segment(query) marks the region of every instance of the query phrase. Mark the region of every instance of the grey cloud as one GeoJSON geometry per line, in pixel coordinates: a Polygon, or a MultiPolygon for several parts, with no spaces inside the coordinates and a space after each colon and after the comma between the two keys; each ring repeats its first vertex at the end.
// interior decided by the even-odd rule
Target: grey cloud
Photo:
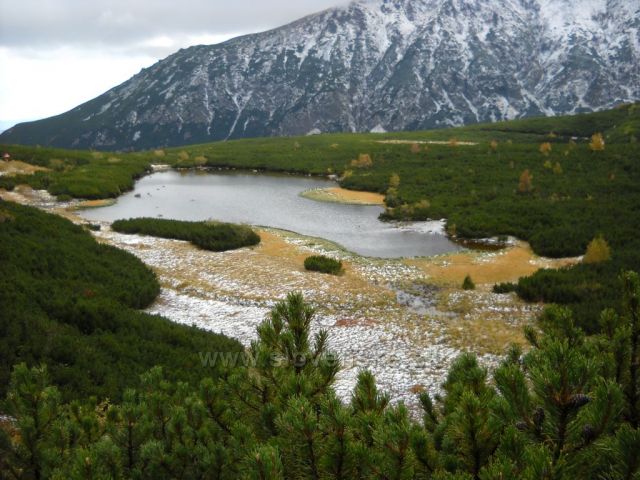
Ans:
{"type": "Polygon", "coordinates": [[[160,0],[0,0],[0,46],[15,49],[101,46],[106,48],[144,50],[143,43],[153,37],[185,38],[195,35],[221,35],[242,32],[253,32],[275,27],[309,14],[334,6],[348,4],[346,0],[160,0]]]}

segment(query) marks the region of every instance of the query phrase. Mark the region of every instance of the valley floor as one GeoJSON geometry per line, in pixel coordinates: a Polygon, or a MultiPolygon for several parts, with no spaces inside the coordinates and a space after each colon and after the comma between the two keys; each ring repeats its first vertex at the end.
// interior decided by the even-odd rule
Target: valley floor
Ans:
{"type": "MultiPolygon", "coordinates": [[[[115,233],[105,222],[95,234],[98,239],[133,253],[156,271],[162,286],[161,296],[149,310],[179,323],[191,324],[236,338],[247,346],[256,336],[256,328],[275,303],[292,291],[301,291],[319,312],[313,330],[328,329],[331,350],[339,354],[343,367],[335,387],[340,396],[347,399],[355,383],[358,370],[367,368],[373,372],[381,388],[390,393],[393,399],[414,406],[417,400],[415,393],[424,389],[436,394],[453,360],[464,350],[479,354],[482,365],[492,368],[510,343],[525,344],[521,328],[533,320],[542,306],[522,303],[514,294],[498,295],[491,292],[492,283],[515,280],[540,268],[567,265],[576,259],[552,260],[536,257],[524,242],[515,242],[506,249],[494,251],[474,251],[419,259],[387,260],[358,257],[326,241],[272,229],[258,230],[263,242],[256,247],[218,253],[201,250],[186,242],[115,233]],[[346,273],[338,277],[304,271],[303,259],[310,254],[323,254],[342,259],[346,273]],[[463,291],[459,287],[465,274],[470,274],[479,286],[475,291],[463,291]]],[[[78,202],[61,204],[44,192],[21,187],[12,192],[0,192],[3,199],[37,206],[64,216],[78,223],[87,223],[72,210],[78,202]]]]}

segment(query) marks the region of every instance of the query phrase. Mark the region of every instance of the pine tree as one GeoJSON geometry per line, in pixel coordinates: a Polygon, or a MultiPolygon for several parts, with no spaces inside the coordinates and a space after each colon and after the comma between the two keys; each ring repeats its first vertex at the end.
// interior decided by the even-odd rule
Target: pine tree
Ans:
{"type": "Polygon", "coordinates": [[[397,173],[393,173],[390,177],[389,182],[389,187],[392,188],[398,188],[400,184],[400,178],[398,174],[397,173]]]}
{"type": "Polygon", "coordinates": [[[519,180],[518,188],[518,192],[523,194],[531,192],[533,188],[532,184],[533,176],[527,168],[521,173],[519,180]]]}
{"type": "Polygon", "coordinates": [[[222,387],[225,399],[215,395],[210,387],[211,404],[217,418],[228,428],[232,418],[242,416],[242,422],[251,426],[261,439],[267,440],[279,435],[282,424],[277,421],[285,411],[291,411],[291,400],[305,398],[318,410],[329,392],[340,366],[339,360],[327,347],[327,331],[321,331],[311,338],[310,328],[315,310],[306,303],[300,293],[292,293],[274,307],[270,315],[258,328],[258,339],[253,342],[248,353],[253,363],[249,376],[243,368],[229,376],[222,387]],[[235,405],[231,410],[226,410],[225,403],[235,405]]]}
{"type": "Polygon", "coordinates": [[[462,285],[462,289],[467,290],[474,290],[475,288],[475,284],[471,278],[470,275],[466,275],[463,281],[462,285]]]}
{"type": "Polygon", "coordinates": [[[284,472],[280,456],[279,450],[272,446],[266,445],[257,448],[250,454],[246,462],[245,467],[246,472],[244,477],[248,480],[285,480],[284,472]]]}
{"type": "Polygon", "coordinates": [[[494,401],[495,391],[487,385],[487,371],[479,367],[475,356],[463,353],[456,361],[451,368],[443,387],[446,395],[441,402],[441,412],[442,418],[434,432],[435,446],[442,451],[444,465],[447,470],[468,473],[473,479],[478,479],[482,469],[488,462],[498,443],[498,425],[494,424],[491,414],[491,405],[494,401]]]}
{"type": "Polygon", "coordinates": [[[64,454],[64,444],[60,450],[54,441],[54,431],[61,409],[61,397],[57,388],[50,386],[46,367],[35,367],[30,369],[23,363],[14,367],[7,396],[7,413],[16,419],[16,424],[19,434],[10,439],[5,439],[3,443],[2,462],[15,478],[30,478],[38,480],[49,478],[60,459],[58,453],[61,449],[64,454]]]}
{"type": "Polygon", "coordinates": [[[605,141],[603,135],[600,133],[596,133],[591,136],[591,140],[589,144],[590,149],[595,152],[596,151],[603,151],[605,148],[605,141]]]}
{"type": "Polygon", "coordinates": [[[144,404],[140,399],[140,394],[134,390],[127,390],[124,394],[122,403],[110,409],[107,420],[107,432],[121,453],[123,467],[127,476],[132,476],[139,471],[142,446],[149,437],[152,430],[147,420],[144,404]]]}
{"type": "Polygon", "coordinates": [[[121,460],[120,452],[116,445],[108,438],[101,438],[86,447],[81,447],[74,449],[72,454],[68,461],[64,463],[53,473],[51,478],[55,480],[80,479],[109,479],[116,480],[130,478],[125,475],[121,460]]]}
{"type": "Polygon", "coordinates": [[[603,315],[601,321],[607,340],[602,349],[603,353],[612,352],[612,358],[615,362],[615,380],[621,384],[624,392],[626,401],[625,416],[630,425],[636,429],[640,427],[640,276],[634,272],[625,272],[621,277],[623,288],[623,316],[618,316],[614,311],[606,311],[603,315]]]}
{"type": "Polygon", "coordinates": [[[283,454],[283,463],[287,478],[311,479],[316,480],[320,478],[320,462],[322,434],[320,430],[316,410],[309,400],[303,397],[292,397],[285,410],[276,421],[279,433],[279,446],[283,454]]]}
{"type": "MultiPolygon", "coordinates": [[[[495,377],[501,396],[499,407],[500,416],[524,435],[525,442],[537,442],[546,453],[539,453],[539,469],[551,471],[554,476],[562,472],[574,472],[580,479],[584,475],[589,476],[589,459],[593,457],[598,442],[612,433],[618,422],[623,402],[621,390],[615,382],[602,378],[598,373],[606,363],[594,356],[593,346],[580,329],[576,328],[570,311],[557,307],[549,307],[540,322],[544,336],[529,335],[536,347],[525,357],[523,362],[511,360],[502,365],[495,377]]],[[[516,458],[511,457],[512,464],[524,468],[516,458]]]]}
{"type": "Polygon", "coordinates": [[[598,236],[591,241],[588,246],[585,254],[583,258],[583,263],[592,264],[599,263],[607,261],[611,258],[611,251],[609,246],[605,239],[601,236],[598,236]]]}
{"type": "Polygon", "coordinates": [[[319,463],[323,478],[329,478],[337,480],[345,480],[357,477],[355,466],[358,450],[355,440],[350,410],[335,396],[328,396],[321,406],[321,429],[325,435],[325,439],[319,463]]]}
{"type": "Polygon", "coordinates": [[[553,168],[553,172],[557,175],[559,175],[563,174],[563,170],[561,164],[558,162],[556,162],[553,168]]]}
{"type": "Polygon", "coordinates": [[[629,383],[625,387],[629,404],[629,420],[631,425],[637,429],[640,425],[640,319],[640,276],[634,272],[627,272],[622,277],[624,285],[624,304],[627,318],[627,322],[630,326],[631,333],[630,344],[630,350],[629,383]]]}
{"type": "Polygon", "coordinates": [[[373,435],[375,450],[379,451],[379,455],[375,457],[374,469],[376,478],[384,478],[401,480],[414,478],[416,463],[415,455],[412,448],[413,433],[414,429],[409,419],[408,412],[404,405],[400,404],[384,410],[382,421],[378,423],[373,435]]]}
{"type": "Polygon", "coordinates": [[[361,371],[358,375],[357,382],[352,395],[350,405],[354,435],[354,445],[352,450],[354,454],[354,471],[357,478],[370,478],[374,473],[374,468],[378,459],[378,453],[375,449],[374,433],[382,419],[382,415],[389,405],[390,399],[389,395],[379,391],[376,385],[375,378],[369,371],[361,371]]]}
{"type": "Polygon", "coordinates": [[[552,147],[551,143],[547,142],[543,142],[539,147],[539,151],[545,156],[548,156],[551,151],[552,151],[552,147]]]}

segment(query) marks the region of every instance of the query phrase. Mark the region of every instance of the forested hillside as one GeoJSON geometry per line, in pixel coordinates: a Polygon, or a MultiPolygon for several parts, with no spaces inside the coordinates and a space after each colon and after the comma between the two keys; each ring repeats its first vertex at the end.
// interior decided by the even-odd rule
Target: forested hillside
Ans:
{"type": "Polygon", "coordinates": [[[205,373],[216,376],[217,370],[202,368],[198,352],[215,351],[241,351],[242,347],[235,341],[222,336],[175,324],[163,318],[137,311],[149,305],[159,293],[159,286],[153,272],[134,256],[116,248],[96,242],[88,231],[62,218],[28,207],[0,201],[0,346],[0,396],[7,392],[11,367],[23,361],[32,366],[45,365],[54,384],[58,386],[64,400],[84,399],[91,395],[101,399],[121,399],[127,388],[137,385],[139,375],[154,366],[162,366],[168,379],[197,383],[205,373]]]}

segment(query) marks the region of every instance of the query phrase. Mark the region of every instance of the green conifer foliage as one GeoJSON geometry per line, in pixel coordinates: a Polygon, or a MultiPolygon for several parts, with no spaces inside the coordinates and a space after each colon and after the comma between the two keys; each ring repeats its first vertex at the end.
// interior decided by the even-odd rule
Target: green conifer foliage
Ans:
{"type": "Polygon", "coordinates": [[[7,452],[2,452],[6,468],[15,475],[19,473],[18,478],[30,478],[39,479],[50,478],[56,459],[55,425],[61,408],[60,394],[57,389],[48,385],[49,378],[45,367],[36,367],[30,370],[24,363],[15,367],[12,375],[7,398],[8,413],[17,420],[16,424],[19,434],[7,452]]]}
{"type": "Polygon", "coordinates": [[[270,445],[266,445],[255,449],[250,455],[246,463],[246,480],[284,480],[285,477],[278,449],[270,445]]]}
{"type": "Polygon", "coordinates": [[[392,404],[388,395],[377,388],[374,375],[367,371],[360,372],[349,403],[340,402],[332,387],[338,364],[319,360],[328,353],[326,334],[310,335],[314,311],[298,293],[287,296],[258,329],[258,337],[249,350],[253,357],[240,365],[230,365],[221,376],[203,379],[197,387],[169,380],[160,367],[141,376],[139,388],[127,390],[117,404],[90,398],[62,404],[57,389],[50,386],[45,367],[15,366],[7,399],[1,408],[15,420],[0,426],[0,474],[9,479],[73,479],[188,478],[290,480],[387,479],[443,480],[636,479],[640,473],[640,431],[637,426],[638,398],[637,376],[640,280],[637,274],[625,273],[621,279],[625,301],[620,312],[605,310],[601,316],[601,333],[589,337],[577,327],[569,309],[549,307],[535,328],[527,331],[532,347],[526,354],[520,347],[512,347],[491,376],[472,354],[461,355],[452,366],[438,396],[420,393],[421,422],[402,404],[392,404]]]}

